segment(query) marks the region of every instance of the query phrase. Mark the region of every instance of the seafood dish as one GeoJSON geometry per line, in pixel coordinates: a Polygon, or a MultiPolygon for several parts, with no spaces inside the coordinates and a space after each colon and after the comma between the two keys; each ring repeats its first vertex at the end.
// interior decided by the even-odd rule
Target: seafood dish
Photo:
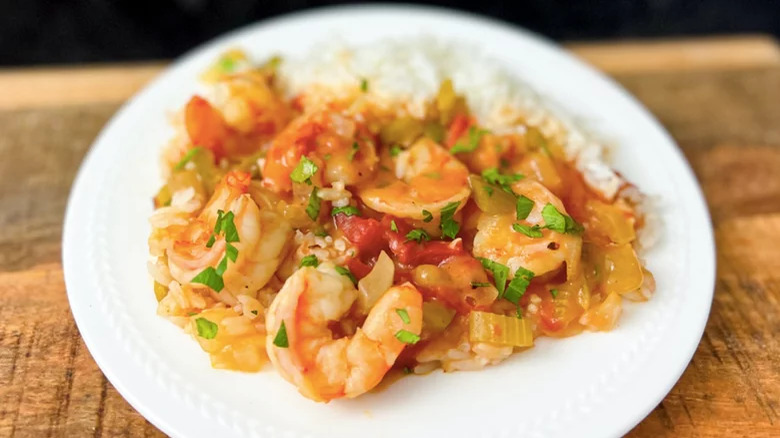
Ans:
{"type": "Polygon", "coordinates": [[[164,183],[153,199],[148,266],[158,304],[157,313],[191,334],[216,368],[248,372],[277,372],[307,398],[322,402],[365,395],[390,376],[423,375],[441,368],[444,372],[480,370],[533,347],[536,337],[569,337],[585,331],[609,331],[617,326],[624,301],[650,300],[656,286],[640,255],[653,243],[655,220],[646,196],[608,165],[606,146],[548,105],[496,61],[464,47],[424,38],[382,41],[363,46],[331,45],[302,54],[254,60],[240,48],[227,51],[202,73],[201,88],[172,116],[173,136],[160,152],[164,183]]]}

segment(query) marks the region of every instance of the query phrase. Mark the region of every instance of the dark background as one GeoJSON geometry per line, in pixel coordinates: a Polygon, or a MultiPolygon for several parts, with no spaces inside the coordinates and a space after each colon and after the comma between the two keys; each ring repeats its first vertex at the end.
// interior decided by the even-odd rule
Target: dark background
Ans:
{"type": "MultiPolygon", "coordinates": [[[[230,0],[0,0],[0,65],[21,65],[157,59],[174,57],[194,46],[228,30],[268,17],[298,10],[332,4],[355,3],[299,0],[278,1],[230,0]]],[[[768,33],[780,37],[780,0],[569,0],[537,0],[497,1],[484,0],[467,2],[441,1],[427,3],[471,11],[512,22],[558,40],[606,39],[744,33],[768,33]]]]}

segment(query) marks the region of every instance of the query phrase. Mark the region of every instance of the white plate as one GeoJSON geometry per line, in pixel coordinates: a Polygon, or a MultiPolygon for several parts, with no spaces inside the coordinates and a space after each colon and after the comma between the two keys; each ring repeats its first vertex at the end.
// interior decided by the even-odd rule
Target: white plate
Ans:
{"type": "Polygon", "coordinates": [[[67,290],[74,317],[92,355],[112,384],[138,411],[167,434],[180,437],[427,436],[617,436],[628,431],[659,403],[686,367],[701,337],[712,299],[714,276],[714,248],[708,212],[697,184],[679,149],[649,113],[621,88],[554,45],[526,32],[492,21],[440,10],[405,7],[355,7],[319,10],[264,22],[222,37],[184,57],[125,105],[105,128],[86,157],[72,190],[65,221],[63,255],[67,290]],[[274,53],[299,53],[336,31],[347,43],[420,33],[476,44],[570,114],[587,121],[589,128],[619,145],[613,157],[615,167],[647,193],[659,196],[665,225],[661,243],[646,256],[657,281],[657,293],[649,303],[627,306],[618,327],[610,333],[589,333],[563,340],[540,339],[535,348],[480,372],[440,373],[402,379],[387,389],[351,400],[320,404],[309,401],[273,371],[248,374],[211,369],[208,358],[190,337],[155,314],[156,304],[146,269],[148,223],[153,194],[161,183],[158,174],[158,151],[171,134],[166,112],[183,105],[196,88],[197,75],[227,47],[242,46],[258,59],[274,53]]]}

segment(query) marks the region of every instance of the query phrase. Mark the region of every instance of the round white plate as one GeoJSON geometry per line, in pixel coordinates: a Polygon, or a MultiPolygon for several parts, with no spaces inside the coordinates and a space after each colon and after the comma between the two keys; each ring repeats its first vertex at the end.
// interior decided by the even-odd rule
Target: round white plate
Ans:
{"type": "Polygon", "coordinates": [[[402,7],[355,7],[319,10],[266,21],[220,38],[184,57],[129,102],[109,122],[86,157],[72,190],[65,221],[63,256],[68,296],[75,319],[92,356],[118,391],[151,422],[170,435],[182,437],[451,436],[618,436],[628,431],[659,403],[686,367],[701,337],[712,299],[714,276],[714,245],[706,205],[690,169],[670,137],[648,112],[619,86],[550,43],[528,33],[497,22],[437,9],[402,7]],[[148,225],[152,197],[161,183],[158,173],[158,151],[172,134],[166,113],[183,105],[196,88],[196,76],[227,47],[242,46],[258,60],[275,53],[299,53],[337,32],[347,43],[362,43],[381,38],[423,34],[475,44],[577,119],[586,120],[588,128],[618,145],[613,156],[615,167],[648,194],[659,196],[664,229],[662,241],[645,256],[657,282],[657,293],[647,304],[628,304],[617,328],[610,333],[589,333],[562,340],[541,339],[533,349],[483,371],[408,377],[385,389],[356,399],[320,404],[309,401],[273,371],[249,374],[211,369],[207,356],[189,336],[156,314],[156,303],[146,268],[148,225]]]}

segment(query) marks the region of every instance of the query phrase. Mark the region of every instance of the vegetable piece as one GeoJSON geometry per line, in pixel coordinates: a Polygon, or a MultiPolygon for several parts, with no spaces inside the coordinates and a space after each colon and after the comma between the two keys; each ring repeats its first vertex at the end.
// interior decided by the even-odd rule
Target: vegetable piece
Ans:
{"type": "Polygon", "coordinates": [[[335,266],[334,269],[340,274],[346,276],[356,287],[358,284],[358,282],[356,278],[349,268],[344,267],[340,266],[335,266]]]}
{"type": "Polygon", "coordinates": [[[158,192],[154,197],[153,202],[155,209],[160,208],[164,206],[169,206],[172,200],[172,194],[168,185],[162,186],[158,192]]]}
{"type": "Polygon", "coordinates": [[[422,303],[423,315],[423,327],[428,331],[435,333],[442,332],[448,327],[457,312],[438,301],[426,301],[422,303]]]}
{"type": "Polygon", "coordinates": [[[395,220],[391,220],[390,223],[390,227],[391,231],[396,232],[398,232],[398,228],[396,223],[395,220]]]}
{"type": "Polygon", "coordinates": [[[446,133],[444,128],[440,123],[433,122],[425,125],[423,129],[423,135],[431,139],[437,143],[441,143],[446,133]]]}
{"type": "Polygon", "coordinates": [[[526,219],[532,210],[535,203],[529,198],[523,195],[517,196],[516,205],[516,216],[518,220],[522,220],[526,219]]]}
{"type": "Polygon", "coordinates": [[[379,134],[380,139],[384,145],[395,144],[408,145],[422,135],[423,129],[423,121],[409,117],[395,118],[387,124],[381,127],[379,134]]]}
{"type": "Polygon", "coordinates": [[[368,90],[368,86],[369,84],[367,79],[365,78],[363,78],[361,79],[360,88],[362,92],[367,92],[368,90]]]}
{"type": "Polygon", "coordinates": [[[349,153],[348,158],[349,161],[353,161],[356,155],[359,150],[359,145],[357,141],[353,142],[352,148],[349,153]]]}
{"type": "Polygon", "coordinates": [[[427,210],[423,209],[422,211],[423,217],[423,222],[428,223],[432,221],[433,220],[433,216],[431,212],[427,210]]]}
{"type": "Polygon", "coordinates": [[[478,207],[482,211],[489,214],[503,214],[512,212],[515,208],[515,200],[513,195],[501,190],[496,190],[482,178],[476,175],[469,175],[469,181],[472,191],[472,196],[478,207]]]}
{"type": "Polygon", "coordinates": [[[526,225],[516,223],[512,225],[513,230],[517,232],[525,235],[532,238],[537,238],[542,237],[542,233],[539,225],[528,226],[526,225]]]}
{"type": "Polygon", "coordinates": [[[553,299],[557,298],[558,292],[558,290],[554,288],[550,290],[550,293],[553,299]]]}
{"type": "Polygon", "coordinates": [[[457,235],[460,229],[460,224],[452,218],[456,212],[460,202],[450,202],[440,211],[441,219],[440,228],[444,237],[454,239],[457,235]]]}
{"type": "Polygon", "coordinates": [[[351,216],[355,215],[360,216],[360,211],[354,206],[349,205],[344,207],[336,207],[332,209],[331,214],[333,217],[339,214],[343,214],[347,216],[351,216]]]}
{"type": "Polygon", "coordinates": [[[218,325],[215,323],[203,317],[195,318],[197,332],[199,336],[205,339],[214,339],[218,332],[218,325]]]}
{"type": "Polygon", "coordinates": [[[168,287],[156,281],[154,283],[154,290],[155,296],[158,302],[160,302],[168,293],[168,287]]]}
{"type": "Polygon", "coordinates": [[[396,145],[392,145],[389,151],[392,158],[393,157],[397,157],[403,150],[400,146],[396,145]]]}
{"type": "Polygon", "coordinates": [[[358,282],[358,296],[357,301],[358,309],[363,313],[367,313],[379,299],[392,285],[395,272],[395,265],[384,250],[379,255],[376,262],[370,272],[358,282]]]}
{"type": "Polygon", "coordinates": [[[312,254],[311,254],[302,258],[300,263],[300,267],[315,267],[319,266],[319,261],[316,255],[312,254]]]}
{"type": "Polygon", "coordinates": [[[595,200],[588,200],[585,206],[585,209],[589,217],[588,222],[590,231],[605,237],[615,244],[622,245],[633,241],[636,237],[632,218],[628,216],[618,207],[595,200]]]}
{"type": "Polygon", "coordinates": [[[295,182],[300,183],[304,183],[311,185],[311,178],[319,169],[315,163],[305,156],[302,156],[300,160],[296,166],[293,170],[290,175],[290,179],[295,182]]]}
{"type": "Polygon", "coordinates": [[[415,241],[419,243],[423,241],[429,241],[430,237],[426,231],[422,229],[413,229],[406,234],[407,241],[415,241]]]}
{"type": "Polygon", "coordinates": [[[613,293],[624,294],[639,289],[642,285],[644,279],[644,275],[641,265],[631,244],[625,244],[618,246],[609,246],[604,249],[604,268],[607,276],[606,283],[606,293],[613,293]]]}
{"type": "Polygon", "coordinates": [[[278,331],[273,341],[274,345],[280,348],[288,348],[289,346],[285,323],[286,322],[282,321],[278,331]]]}
{"type": "Polygon", "coordinates": [[[405,324],[410,324],[411,320],[408,313],[405,309],[395,309],[396,312],[405,324]]]}
{"type": "Polygon", "coordinates": [[[506,285],[506,281],[510,272],[508,267],[497,262],[495,262],[486,258],[477,258],[481,263],[485,269],[489,270],[493,275],[494,281],[497,289],[499,293],[499,298],[503,297],[506,285]]]}
{"type": "Polygon", "coordinates": [[[311,193],[305,210],[307,215],[315,222],[318,218],[320,213],[321,207],[321,201],[318,195],[318,189],[315,185],[311,193]]]}
{"type": "Polygon", "coordinates": [[[420,340],[420,336],[416,334],[403,329],[396,332],[395,337],[400,341],[407,344],[416,344],[420,340]]]}
{"type": "Polygon", "coordinates": [[[473,343],[482,342],[519,347],[531,347],[534,343],[531,325],[527,320],[513,317],[478,311],[471,311],[469,314],[469,340],[473,343]]]}

